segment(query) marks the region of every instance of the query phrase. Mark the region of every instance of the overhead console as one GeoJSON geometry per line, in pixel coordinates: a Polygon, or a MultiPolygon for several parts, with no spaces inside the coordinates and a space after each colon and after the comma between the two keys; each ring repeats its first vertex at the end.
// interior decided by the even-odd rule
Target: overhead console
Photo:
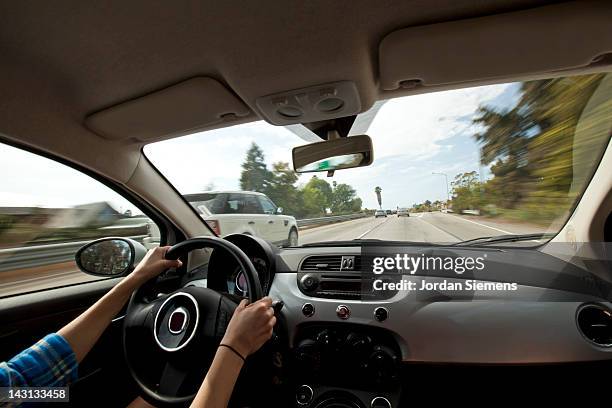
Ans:
{"type": "Polygon", "coordinates": [[[348,81],[341,81],[311,86],[306,88],[291,90],[257,98],[256,103],[264,119],[273,124],[282,126],[300,123],[322,121],[361,113],[362,106],[359,93],[354,82],[348,81]]]}
{"type": "Polygon", "coordinates": [[[390,33],[380,42],[379,51],[380,82],[382,90],[414,89],[431,86],[515,77],[526,74],[549,73],[586,67],[612,64],[612,32],[609,25],[612,20],[612,3],[604,1],[578,1],[483,17],[407,28],[390,33]]]}

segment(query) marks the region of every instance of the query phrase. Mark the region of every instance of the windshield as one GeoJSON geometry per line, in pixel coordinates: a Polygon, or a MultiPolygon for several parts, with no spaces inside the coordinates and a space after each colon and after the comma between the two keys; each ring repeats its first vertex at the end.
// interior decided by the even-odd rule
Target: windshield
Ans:
{"type": "Polygon", "coordinates": [[[591,178],[609,142],[612,119],[612,75],[594,74],[478,87],[397,98],[377,103],[370,110],[358,116],[349,135],[366,133],[373,139],[374,161],[370,166],[336,171],[331,178],[325,172],[296,175],[291,164],[291,149],[296,146],[321,140],[303,126],[277,127],[262,121],[194,134],[145,146],[144,153],[221,236],[231,233],[250,233],[284,245],[363,239],[441,243],[455,243],[487,237],[528,234],[531,245],[548,238],[563,226],[591,178]]]}

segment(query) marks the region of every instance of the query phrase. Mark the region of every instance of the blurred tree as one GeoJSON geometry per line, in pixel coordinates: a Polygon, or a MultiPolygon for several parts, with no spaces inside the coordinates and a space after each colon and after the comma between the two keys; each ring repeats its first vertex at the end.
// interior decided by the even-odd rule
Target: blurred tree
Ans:
{"type": "Polygon", "coordinates": [[[479,181],[479,174],[475,171],[474,171],[457,174],[451,184],[453,191],[453,197],[452,202],[454,211],[459,212],[468,209],[478,209],[482,206],[481,199],[481,184],[479,181]]]}
{"type": "Polygon", "coordinates": [[[215,190],[215,186],[214,182],[208,182],[202,189],[202,191],[213,191],[215,190]]]}
{"type": "Polygon", "coordinates": [[[330,207],[332,200],[333,192],[332,188],[327,181],[319,178],[315,175],[310,180],[303,188],[302,193],[303,193],[304,207],[309,217],[310,216],[318,216],[325,215],[330,207]]]}
{"type": "Polygon", "coordinates": [[[476,200],[472,190],[463,185],[456,185],[454,191],[453,206],[485,205],[491,208],[509,209],[522,218],[548,222],[568,211],[587,180],[587,175],[578,179],[574,173],[576,169],[589,169],[594,154],[601,150],[609,135],[609,116],[612,109],[612,103],[609,98],[604,97],[585,114],[585,108],[600,85],[605,74],[587,75],[526,82],[521,84],[519,101],[513,109],[499,110],[486,106],[480,107],[474,123],[483,129],[474,136],[481,147],[481,161],[483,165],[491,165],[492,178],[482,186],[480,199],[476,200]],[[574,140],[579,121],[585,130],[580,141],[574,140]]]}
{"type": "Polygon", "coordinates": [[[254,142],[249,149],[242,167],[240,182],[240,189],[263,192],[278,206],[283,208],[285,214],[300,218],[325,216],[330,209],[333,213],[361,212],[362,200],[356,196],[356,191],[349,185],[333,181],[331,186],[326,180],[314,176],[301,188],[296,185],[299,178],[298,174],[294,172],[286,162],[279,162],[273,163],[271,171],[267,169],[263,152],[254,142]]]}
{"type": "Polygon", "coordinates": [[[272,176],[271,172],[267,169],[264,159],[264,154],[257,144],[253,142],[247,152],[245,160],[242,165],[242,170],[240,180],[240,188],[243,190],[250,191],[265,192],[272,176]]]}
{"type": "Polygon", "coordinates": [[[350,185],[342,183],[338,184],[335,180],[332,184],[333,186],[330,207],[333,213],[336,214],[348,213],[362,210],[361,209],[361,200],[356,197],[356,192],[350,185]]]}
{"type": "Polygon", "coordinates": [[[271,179],[268,182],[265,192],[272,201],[280,207],[282,207],[285,214],[300,217],[306,215],[303,209],[303,196],[301,192],[295,185],[298,180],[298,176],[289,166],[288,162],[277,162],[272,165],[271,179]]]}

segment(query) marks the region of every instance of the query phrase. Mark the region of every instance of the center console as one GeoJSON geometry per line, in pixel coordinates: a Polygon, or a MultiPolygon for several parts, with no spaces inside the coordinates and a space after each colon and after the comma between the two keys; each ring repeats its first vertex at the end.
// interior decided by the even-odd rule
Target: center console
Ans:
{"type": "Polygon", "coordinates": [[[355,324],[316,324],[301,325],[297,334],[292,355],[295,390],[295,403],[298,408],[388,408],[398,406],[400,395],[400,373],[401,355],[399,347],[392,334],[384,329],[355,324]]]}

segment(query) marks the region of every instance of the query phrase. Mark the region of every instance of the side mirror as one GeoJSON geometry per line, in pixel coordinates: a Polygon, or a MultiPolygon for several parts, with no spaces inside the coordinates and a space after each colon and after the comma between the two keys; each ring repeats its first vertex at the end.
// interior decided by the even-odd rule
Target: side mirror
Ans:
{"type": "Polygon", "coordinates": [[[283,208],[281,207],[277,207],[276,212],[278,214],[282,214],[283,212],[283,208]]]}
{"type": "Polygon", "coordinates": [[[115,277],[127,275],[140,262],[147,252],[145,247],[137,241],[127,238],[104,238],[96,240],[85,245],[78,250],[75,255],[76,263],[80,270],[91,275],[109,277],[115,277]]]}
{"type": "Polygon", "coordinates": [[[369,136],[364,135],[344,137],[296,147],[292,150],[294,171],[298,173],[329,171],[358,167],[367,166],[371,164],[373,160],[373,151],[372,142],[369,136]]]}

